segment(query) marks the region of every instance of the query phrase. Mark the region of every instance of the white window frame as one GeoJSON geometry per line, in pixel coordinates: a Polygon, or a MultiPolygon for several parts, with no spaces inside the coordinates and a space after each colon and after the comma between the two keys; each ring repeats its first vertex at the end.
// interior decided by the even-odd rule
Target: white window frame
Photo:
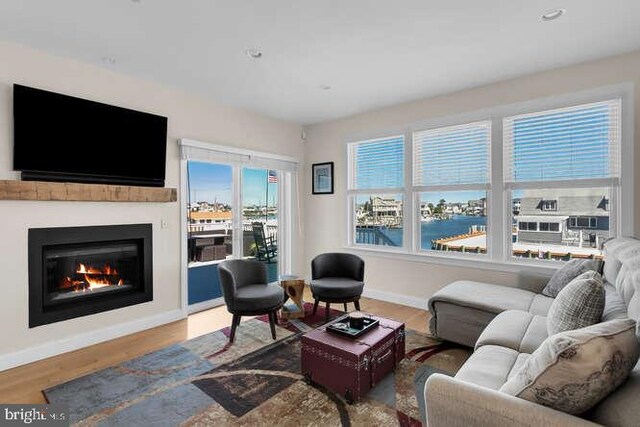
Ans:
{"type": "MultiPolygon", "coordinates": [[[[624,83],[614,85],[495,107],[447,117],[416,122],[384,131],[355,133],[345,139],[345,150],[348,157],[350,143],[400,135],[404,135],[405,149],[404,189],[390,191],[386,189],[381,193],[370,190],[364,191],[371,194],[403,194],[404,222],[403,248],[369,245],[365,247],[353,244],[355,226],[352,193],[347,186],[347,228],[345,248],[353,252],[393,259],[401,258],[414,261],[504,271],[553,271],[563,264],[548,260],[515,258],[511,256],[511,189],[504,183],[503,120],[506,117],[557,109],[621,98],[620,180],[617,194],[611,194],[610,205],[616,206],[615,218],[609,220],[614,222],[616,236],[633,236],[634,185],[633,181],[634,135],[634,83],[624,83]],[[479,258],[476,254],[440,253],[433,251],[420,251],[420,228],[418,222],[420,205],[413,190],[413,160],[412,133],[427,129],[465,124],[491,120],[491,187],[487,192],[487,256],[479,258]]],[[[345,175],[351,183],[350,162],[345,162],[345,175]]],[[[590,186],[586,179],[580,186],[590,186]]]]}
{"type": "MultiPolygon", "coordinates": [[[[278,232],[277,236],[278,246],[278,275],[292,274],[293,264],[293,255],[299,248],[293,247],[295,239],[293,239],[294,227],[299,224],[298,219],[298,175],[299,160],[291,157],[186,139],[179,139],[178,143],[181,148],[187,147],[211,152],[211,160],[195,158],[191,159],[180,158],[180,172],[181,252],[181,308],[185,316],[191,312],[188,303],[188,253],[187,240],[188,218],[188,179],[187,162],[192,161],[215,164],[229,165],[232,169],[232,189],[231,193],[233,210],[232,221],[233,236],[232,241],[233,258],[242,258],[243,238],[242,207],[242,168],[258,168],[276,170],[278,182],[278,232]],[[278,168],[278,164],[284,164],[295,165],[295,170],[284,171],[278,168]],[[223,160],[225,155],[234,160],[223,160]],[[239,162],[235,159],[246,159],[239,162]]],[[[212,301],[211,307],[224,304],[221,298],[212,301]]],[[[206,307],[199,304],[196,311],[206,307]]]]}
{"type": "Polygon", "coordinates": [[[347,149],[346,157],[348,165],[353,165],[353,153],[351,149],[352,144],[374,142],[381,140],[403,137],[404,147],[404,186],[395,188],[381,188],[363,189],[353,188],[354,176],[350,166],[347,166],[347,202],[348,208],[347,212],[348,218],[347,224],[348,228],[347,233],[349,245],[356,248],[379,250],[401,253],[407,251],[408,244],[411,240],[406,224],[409,219],[409,211],[407,209],[407,194],[406,190],[407,176],[407,171],[406,169],[408,153],[407,135],[403,132],[390,132],[378,136],[357,141],[352,141],[346,145],[347,149]],[[385,197],[399,194],[403,196],[402,202],[403,232],[402,246],[389,246],[359,243],[356,243],[356,224],[355,220],[356,212],[356,196],[378,196],[385,197]]]}
{"type": "MultiPolygon", "coordinates": [[[[411,132],[411,139],[409,148],[413,155],[413,138],[415,133],[423,131],[447,128],[453,128],[457,126],[468,126],[487,123],[489,127],[490,135],[488,143],[488,162],[489,182],[485,184],[468,184],[437,186],[415,186],[413,183],[413,160],[411,168],[411,191],[414,202],[414,206],[417,206],[416,219],[420,219],[420,197],[421,193],[430,192],[467,191],[485,191],[487,208],[486,213],[487,222],[486,227],[487,231],[486,240],[487,243],[486,254],[466,253],[455,252],[455,257],[462,259],[467,258],[471,259],[481,257],[485,258],[491,255],[491,246],[489,242],[491,225],[488,223],[490,217],[492,186],[491,188],[492,160],[491,141],[493,133],[493,124],[491,119],[486,119],[453,125],[428,127],[421,129],[416,129],[411,132]]],[[[421,227],[412,223],[414,228],[413,239],[413,248],[414,252],[422,254],[442,256],[450,256],[449,254],[445,255],[440,252],[422,248],[421,235],[421,227]]]]}
{"type": "Polygon", "coordinates": [[[558,201],[556,200],[541,200],[541,211],[550,212],[559,210],[558,209],[558,205],[557,207],[558,201]]]}

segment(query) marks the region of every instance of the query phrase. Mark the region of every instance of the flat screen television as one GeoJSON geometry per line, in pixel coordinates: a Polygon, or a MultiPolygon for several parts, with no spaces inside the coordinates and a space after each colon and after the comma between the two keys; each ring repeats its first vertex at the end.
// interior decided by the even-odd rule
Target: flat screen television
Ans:
{"type": "Polygon", "coordinates": [[[35,180],[153,186],[164,187],[167,137],[167,118],[152,114],[109,105],[15,84],[13,89],[14,139],[13,168],[22,172],[22,180],[35,180]]]}

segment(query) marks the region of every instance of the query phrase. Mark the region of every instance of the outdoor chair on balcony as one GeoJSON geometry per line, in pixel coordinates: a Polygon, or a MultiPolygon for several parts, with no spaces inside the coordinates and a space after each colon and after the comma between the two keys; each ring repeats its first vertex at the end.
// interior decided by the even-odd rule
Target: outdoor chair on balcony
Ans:
{"type": "Polygon", "coordinates": [[[325,321],[329,321],[330,303],[344,303],[344,310],[347,311],[347,303],[353,302],[356,310],[360,310],[359,300],[364,286],[364,261],[356,255],[344,253],[326,253],[316,256],[312,261],[312,279],[310,285],[314,301],[313,314],[315,314],[320,301],[326,302],[325,321]]]}
{"type": "Polygon", "coordinates": [[[256,255],[257,259],[264,262],[271,263],[277,256],[277,239],[272,236],[267,236],[265,232],[264,223],[260,222],[252,222],[252,228],[256,249],[256,255]]]}
{"type": "Polygon", "coordinates": [[[283,306],[285,299],[283,288],[277,284],[269,284],[267,277],[267,267],[263,262],[243,259],[225,260],[217,266],[224,298],[228,310],[233,316],[229,340],[232,344],[234,340],[235,333],[242,316],[255,316],[268,314],[272,337],[276,339],[275,325],[277,324],[277,311],[283,306]]]}

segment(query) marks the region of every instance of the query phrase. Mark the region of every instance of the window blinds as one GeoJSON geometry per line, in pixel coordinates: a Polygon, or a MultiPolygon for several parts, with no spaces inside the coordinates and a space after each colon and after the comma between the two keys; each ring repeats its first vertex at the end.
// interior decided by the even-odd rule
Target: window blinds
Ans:
{"type": "Polygon", "coordinates": [[[250,167],[270,169],[291,172],[296,172],[298,167],[297,161],[291,158],[246,150],[189,140],[179,139],[181,158],[185,160],[191,160],[205,162],[230,164],[250,167]]]}
{"type": "Polygon", "coordinates": [[[510,117],[504,119],[505,171],[506,180],[513,183],[618,178],[620,173],[620,151],[621,99],[607,101],[548,111],[510,117]]]}
{"type": "Polygon", "coordinates": [[[489,152],[491,135],[491,123],[488,121],[415,132],[413,136],[414,151],[413,162],[413,174],[414,186],[443,186],[477,184],[487,185],[490,180],[489,152]]]}
{"type": "Polygon", "coordinates": [[[349,148],[349,156],[351,176],[350,189],[383,189],[402,188],[404,184],[404,136],[395,136],[386,138],[350,143],[349,148]]]}

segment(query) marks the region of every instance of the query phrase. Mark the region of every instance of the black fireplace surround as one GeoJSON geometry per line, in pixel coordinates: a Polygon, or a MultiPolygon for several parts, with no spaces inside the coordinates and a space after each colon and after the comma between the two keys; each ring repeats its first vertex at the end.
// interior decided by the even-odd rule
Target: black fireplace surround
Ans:
{"type": "Polygon", "coordinates": [[[29,228],[29,328],[146,302],[152,301],[152,224],[146,224],[52,228],[29,228]]]}

